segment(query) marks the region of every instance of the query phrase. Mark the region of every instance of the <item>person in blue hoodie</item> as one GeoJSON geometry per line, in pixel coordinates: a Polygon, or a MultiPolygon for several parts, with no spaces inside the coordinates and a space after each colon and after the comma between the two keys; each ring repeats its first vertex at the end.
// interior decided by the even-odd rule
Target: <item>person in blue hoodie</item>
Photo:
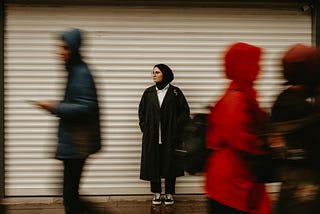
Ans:
{"type": "Polygon", "coordinates": [[[63,161],[64,166],[63,187],[63,197],[66,214],[81,214],[88,208],[85,202],[80,199],[78,191],[82,172],[85,162],[89,155],[97,152],[101,148],[100,127],[100,118],[98,100],[96,89],[93,77],[87,65],[82,59],[80,52],[82,37],[80,29],[73,29],[63,33],[60,38],[61,42],[59,50],[59,54],[63,62],[68,73],[68,77],[63,100],[58,102],[54,101],[36,103],[40,108],[44,109],[60,118],[58,133],[58,141],[56,154],[56,158],[63,161]]]}

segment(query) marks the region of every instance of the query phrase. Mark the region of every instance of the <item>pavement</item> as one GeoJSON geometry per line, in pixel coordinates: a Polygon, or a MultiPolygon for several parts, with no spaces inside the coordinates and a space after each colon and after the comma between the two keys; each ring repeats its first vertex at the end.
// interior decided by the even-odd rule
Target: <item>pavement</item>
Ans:
{"type": "MultiPolygon", "coordinates": [[[[175,195],[174,198],[175,202],[174,205],[152,205],[151,200],[154,195],[134,195],[130,196],[126,195],[118,196],[95,196],[81,197],[86,201],[94,208],[95,212],[85,214],[207,214],[207,201],[205,195],[199,194],[192,195],[175,195]]],[[[8,197],[0,200],[0,214],[65,214],[61,197],[44,197],[8,197]]],[[[273,203],[273,214],[278,214],[275,210],[277,203],[278,193],[270,193],[270,196],[273,203]]]]}
{"type": "MultiPolygon", "coordinates": [[[[153,195],[145,195],[141,196],[102,196],[82,197],[92,205],[98,214],[207,214],[206,199],[204,195],[175,195],[175,205],[152,205],[151,200],[153,195]]],[[[61,197],[18,197],[16,198],[5,198],[0,201],[0,213],[3,214],[65,214],[61,197]]]]}

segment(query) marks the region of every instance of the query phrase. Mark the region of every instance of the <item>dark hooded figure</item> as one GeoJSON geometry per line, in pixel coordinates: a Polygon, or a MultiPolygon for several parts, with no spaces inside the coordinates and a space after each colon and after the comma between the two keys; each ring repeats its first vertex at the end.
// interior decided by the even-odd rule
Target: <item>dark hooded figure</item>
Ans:
{"type": "Polygon", "coordinates": [[[272,108],[272,118],[274,122],[303,124],[298,128],[283,135],[284,153],[285,160],[282,169],[282,182],[279,200],[279,209],[277,213],[282,214],[298,214],[302,213],[315,214],[320,213],[320,139],[320,118],[316,117],[308,122],[303,122],[307,118],[311,118],[320,113],[319,107],[313,101],[315,96],[319,96],[320,76],[320,50],[314,47],[301,44],[296,44],[289,49],[284,55],[282,59],[283,68],[282,72],[284,77],[287,81],[288,88],[279,94],[272,108]]]}
{"type": "Polygon", "coordinates": [[[261,109],[257,100],[256,90],[254,88],[254,83],[260,70],[260,61],[262,50],[258,47],[248,44],[239,42],[232,45],[228,48],[224,60],[226,77],[232,81],[224,94],[215,104],[208,117],[207,142],[207,146],[214,151],[207,161],[205,186],[207,195],[209,199],[209,213],[220,214],[271,214],[271,204],[266,191],[264,183],[258,183],[256,175],[248,163],[247,156],[259,155],[265,153],[262,147],[263,143],[258,136],[262,132],[266,119],[266,113],[261,109]]]}
{"type": "Polygon", "coordinates": [[[37,102],[38,106],[50,112],[60,118],[58,133],[58,143],[57,147],[56,158],[63,161],[64,165],[63,197],[65,208],[67,214],[79,214],[84,213],[84,210],[89,209],[79,198],[78,192],[81,175],[86,158],[100,149],[100,124],[98,100],[94,80],[88,67],[82,59],[79,51],[82,41],[81,32],[77,29],[73,29],[62,34],[60,38],[61,42],[59,53],[68,73],[67,83],[63,100],[59,102],[37,102]]]}
{"type": "Polygon", "coordinates": [[[184,169],[178,164],[173,152],[179,143],[179,131],[181,131],[185,121],[189,119],[190,110],[186,98],[180,89],[170,84],[174,77],[172,70],[166,64],[159,64],[154,66],[152,74],[153,80],[156,84],[146,89],[143,94],[139,106],[139,124],[143,134],[142,139],[142,148],[141,161],[140,178],[151,182],[151,192],[155,193],[152,203],[158,205],[162,203],[161,198],[161,178],[165,178],[165,204],[169,205],[174,203],[172,196],[175,192],[176,177],[184,175],[184,169]]]}

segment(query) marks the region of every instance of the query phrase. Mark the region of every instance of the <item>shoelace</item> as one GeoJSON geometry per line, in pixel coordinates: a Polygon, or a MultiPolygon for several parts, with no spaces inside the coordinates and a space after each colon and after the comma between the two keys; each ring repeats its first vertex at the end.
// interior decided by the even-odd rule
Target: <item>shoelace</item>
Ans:
{"type": "Polygon", "coordinates": [[[166,199],[171,200],[173,200],[173,196],[170,194],[166,194],[166,199]]]}
{"type": "Polygon", "coordinates": [[[160,199],[161,197],[162,196],[158,193],[155,193],[154,198],[155,199],[160,199]]]}

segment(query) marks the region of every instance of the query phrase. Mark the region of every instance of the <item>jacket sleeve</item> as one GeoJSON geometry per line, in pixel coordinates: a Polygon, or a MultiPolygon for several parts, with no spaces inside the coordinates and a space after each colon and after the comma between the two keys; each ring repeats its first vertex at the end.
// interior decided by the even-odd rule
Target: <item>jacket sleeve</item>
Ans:
{"type": "Polygon", "coordinates": [[[138,111],[139,121],[139,126],[142,133],[144,131],[145,119],[145,107],[146,97],[145,99],[146,95],[146,92],[144,92],[141,98],[139,105],[138,111]]]}
{"type": "Polygon", "coordinates": [[[178,90],[179,96],[178,111],[179,113],[178,120],[177,120],[179,128],[183,128],[183,127],[185,124],[190,118],[190,109],[187,101],[183,93],[180,89],[176,88],[173,90],[178,90]]]}
{"type": "Polygon", "coordinates": [[[67,88],[68,92],[70,96],[67,102],[65,101],[60,102],[60,103],[54,111],[57,116],[63,119],[79,119],[88,118],[95,115],[98,110],[98,103],[97,98],[96,91],[93,79],[90,73],[84,74],[79,72],[73,81],[71,88],[67,88]]]}

